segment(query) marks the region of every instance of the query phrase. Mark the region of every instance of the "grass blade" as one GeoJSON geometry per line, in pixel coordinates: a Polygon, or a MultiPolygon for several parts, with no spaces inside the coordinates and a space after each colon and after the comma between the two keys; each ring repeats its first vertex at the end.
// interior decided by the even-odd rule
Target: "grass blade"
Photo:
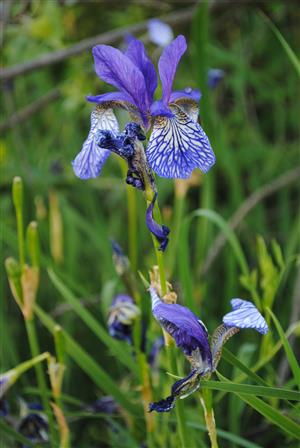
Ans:
{"type": "MultiPolygon", "coordinates": [[[[273,407],[266,403],[262,400],[256,397],[249,395],[237,392],[233,392],[238,396],[245,402],[271,422],[293,437],[300,440],[300,426],[295,422],[273,407]]],[[[231,383],[222,375],[218,373],[218,377],[220,377],[223,381],[231,383]]]]}
{"type": "Polygon", "coordinates": [[[267,382],[263,380],[260,376],[255,373],[244,364],[231,352],[225,347],[223,347],[222,352],[222,358],[224,359],[232,365],[236,367],[243,372],[250,378],[255,382],[263,386],[268,386],[267,382]]]}
{"type": "MultiPolygon", "coordinates": [[[[244,448],[262,448],[262,446],[255,443],[249,441],[244,438],[243,438],[225,430],[217,429],[217,433],[218,437],[228,441],[233,442],[232,443],[244,448]]],[[[202,431],[206,432],[207,430],[206,426],[199,423],[191,422],[187,421],[187,426],[192,428],[199,429],[202,431]]]]}
{"type": "MultiPolygon", "coordinates": [[[[21,433],[17,432],[14,428],[6,423],[2,417],[0,420],[0,429],[1,435],[5,433],[6,435],[14,440],[19,442],[23,445],[30,448],[34,448],[37,444],[32,443],[28,438],[24,437],[21,433]]],[[[4,446],[4,441],[1,436],[0,440],[0,444],[3,448],[4,446]]]]}
{"type": "Polygon", "coordinates": [[[270,387],[242,384],[230,382],[212,381],[201,381],[201,387],[204,388],[217,390],[229,392],[233,392],[266,397],[270,397],[274,398],[287,400],[300,401],[300,392],[293,391],[287,389],[270,387]]]}
{"type": "MultiPolygon", "coordinates": [[[[108,395],[112,395],[119,404],[132,415],[136,415],[139,411],[136,405],[129,401],[127,397],[122,392],[119,387],[111,378],[75,340],[63,330],[62,331],[66,351],[69,355],[77,364],[93,381],[96,385],[108,395]]],[[[35,312],[37,316],[48,330],[53,333],[56,322],[51,318],[37,305],[35,305],[35,312]]]]}
{"type": "Polygon", "coordinates": [[[288,43],[279,30],[273,23],[265,14],[261,12],[261,15],[266,23],[272,31],[282,46],[290,61],[294,67],[299,77],[300,77],[300,62],[297,56],[288,43]]]}
{"type": "Polygon", "coordinates": [[[274,314],[271,309],[267,308],[266,308],[273,320],[280,338],[286,354],[289,364],[297,385],[297,386],[300,391],[300,368],[297,361],[296,357],[293,351],[283,330],[280,323],[277,318],[274,314]]]}
{"type": "Polygon", "coordinates": [[[242,273],[247,276],[249,275],[248,265],[239,242],[234,232],[232,231],[223,217],[214,211],[209,209],[198,209],[191,213],[184,221],[181,230],[181,234],[179,239],[180,243],[180,249],[179,266],[184,293],[186,300],[186,305],[190,308],[195,311],[195,303],[193,299],[193,290],[191,276],[191,272],[189,256],[189,243],[188,239],[190,227],[193,218],[198,218],[202,217],[207,219],[217,225],[225,234],[230,244],[239,265],[242,273]]]}

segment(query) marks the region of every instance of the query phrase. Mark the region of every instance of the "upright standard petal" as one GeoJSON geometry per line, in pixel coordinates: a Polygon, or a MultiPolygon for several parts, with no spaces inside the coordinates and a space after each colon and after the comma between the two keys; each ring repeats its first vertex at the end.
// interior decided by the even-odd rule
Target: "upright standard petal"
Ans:
{"type": "Polygon", "coordinates": [[[99,106],[97,106],[93,111],[91,115],[91,127],[87,138],[84,143],[80,152],[72,163],[73,169],[77,177],[83,179],[94,178],[99,175],[103,165],[110,153],[107,149],[101,148],[97,145],[97,134],[99,130],[110,130],[114,132],[118,132],[118,123],[112,109],[99,106]]]}
{"type": "Polygon", "coordinates": [[[95,70],[98,76],[104,81],[112,85],[121,91],[127,93],[132,99],[133,104],[137,106],[143,117],[146,115],[147,109],[147,94],[145,80],[143,75],[139,68],[125,55],[119,50],[107,45],[98,45],[93,48],[93,53],[95,64],[95,70]]]}
{"type": "Polygon", "coordinates": [[[159,73],[162,85],[162,89],[163,95],[162,94],[163,101],[167,106],[171,95],[172,87],[178,63],[183,55],[187,48],[185,37],[180,34],[171,44],[164,49],[160,58],[158,64],[159,73]]]}
{"type": "Polygon", "coordinates": [[[262,334],[266,334],[268,331],[268,326],[265,320],[253,303],[237,298],[231,300],[231,303],[233,311],[227,314],[223,318],[223,323],[230,327],[235,327],[243,329],[248,328],[254,329],[262,334]]]}
{"type": "Polygon", "coordinates": [[[212,167],[215,162],[215,157],[208,138],[200,125],[191,119],[179,106],[173,104],[169,107],[174,114],[173,118],[158,116],[155,120],[153,129],[146,152],[147,157],[149,164],[155,173],[162,177],[169,178],[188,178],[195,168],[199,168],[206,173],[212,167]]]}
{"type": "Polygon", "coordinates": [[[146,86],[148,103],[147,106],[149,107],[153,100],[154,93],[157,87],[157,77],[155,69],[153,64],[147,55],[145,49],[144,44],[140,41],[132,37],[129,42],[128,47],[125,54],[139,69],[142,73],[144,77],[146,86]]]}

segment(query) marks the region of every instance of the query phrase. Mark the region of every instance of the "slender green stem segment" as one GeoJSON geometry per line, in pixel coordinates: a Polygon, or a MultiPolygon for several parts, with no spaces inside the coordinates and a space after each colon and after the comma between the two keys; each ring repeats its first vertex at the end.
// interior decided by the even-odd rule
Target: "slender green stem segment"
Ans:
{"type": "MultiPolygon", "coordinates": [[[[190,446],[190,441],[188,436],[186,423],[183,406],[181,402],[177,402],[176,409],[177,424],[178,424],[180,438],[181,442],[181,446],[184,448],[190,446]]],[[[161,289],[162,295],[163,297],[167,292],[167,284],[166,277],[163,254],[158,248],[159,246],[157,242],[153,236],[152,237],[153,243],[155,251],[157,262],[159,270],[161,289]]],[[[167,349],[168,362],[170,370],[176,374],[177,372],[176,356],[173,350],[173,346],[168,346],[167,349]]],[[[154,218],[161,222],[161,215],[157,200],[154,207],[154,218]]],[[[146,191],[147,206],[151,203],[153,192],[146,191]]]]}
{"type": "Polygon", "coordinates": [[[218,448],[217,435],[216,427],[213,408],[212,405],[212,391],[209,389],[203,389],[200,393],[200,401],[204,411],[205,420],[207,429],[211,444],[211,448],[218,448]]]}
{"type": "Polygon", "coordinates": [[[136,197],[136,193],[135,189],[128,185],[127,190],[128,214],[128,235],[129,253],[129,257],[133,272],[136,272],[137,268],[137,239],[136,237],[137,233],[137,210],[136,197]]]}
{"type": "MultiPolygon", "coordinates": [[[[47,395],[47,390],[46,379],[43,370],[42,366],[40,364],[36,364],[35,367],[36,374],[38,386],[40,393],[43,407],[45,411],[48,418],[49,428],[52,442],[55,443],[56,438],[56,434],[54,426],[53,416],[47,395]]],[[[32,357],[39,356],[40,352],[36,331],[33,319],[26,319],[25,321],[28,338],[32,357]]]]}

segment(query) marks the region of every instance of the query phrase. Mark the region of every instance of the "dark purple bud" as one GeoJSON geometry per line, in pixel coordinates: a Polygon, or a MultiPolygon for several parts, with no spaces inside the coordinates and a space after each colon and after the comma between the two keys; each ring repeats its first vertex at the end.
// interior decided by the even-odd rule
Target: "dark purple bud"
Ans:
{"type": "Polygon", "coordinates": [[[126,182],[128,185],[132,185],[133,187],[138,189],[144,191],[144,185],[141,179],[133,177],[132,175],[128,174],[127,173],[126,182]]]}
{"type": "Polygon", "coordinates": [[[163,253],[166,249],[169,241],[168,236],[170,232],[170,230],[167,226],[158,224],[153,218],[153,210],[155,202],[157,198],[157,193],[155,193],[151,202],[147,209],[146,216],[146,224],[150,232],[155,236],[157,240],[160,244],[159,250],[163,251],[163,253]]]}

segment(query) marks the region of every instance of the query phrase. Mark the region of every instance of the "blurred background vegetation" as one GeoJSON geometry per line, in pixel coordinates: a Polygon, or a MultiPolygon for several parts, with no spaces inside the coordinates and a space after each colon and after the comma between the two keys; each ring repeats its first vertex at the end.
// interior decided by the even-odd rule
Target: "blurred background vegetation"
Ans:
{"type": "MultiPolygon", "coordinates": [[[[228,308],[231,297],[250,297],[252,285],[228,243],[211,256],[219,230],[208,218],[193,219],[188,237],[183,241],[178,229],[186,216],[199,207],[214,210],[228,222],[237,211],[235,227],[253,281],[262,298],[269,294],[269,303],[285,330],[299,319],[299,264],[296,256],[299,251],[299,123],[298,78],[290,59],[265,17],[269,17],[295,52],[299,41],[299,13],[296,2],[272,1],[204,2],[194,11],[195,1],[151,1],[3,0],[2,5],[2,67],[21,67],[21,71],[15,75],[7,73],[2,77],[0,158],[1,258],[17,255],[17,234],[11,192],[12,178],[17,175],[23,177],[25,188],[24,220],[27,225],[32,218],[38,221],[42,250],[42,278],[37,303],[88,351],[123,390],[138,398],[137,390],[119,362],[69,307],[48,276],[46,268],[52,267],[65,284],[93,314],[102,326],[106,328],[107,311],[115,294],[124,291],[112,263],[110,238],[116,239],[130,256],[133,267],[146,274],[155,261],[151,240],[145,225],[145,205],[141,195],[134,193],[136,205],[136,250],[129,238],[127,193],[123,177],[124,168],[114,156],[109,158],[100,177],[94,180],[82,181],[75,177],[70,165],[87,135],[92,107],[85,99],[85,95],[104,93],[109,88],[95,76],[90,48],[48,64],[22,72],[22,64],[28,61],[38,61],[42,55],[56,55],[82,40],[122,28],[120,35],[107,37],[106,43],[123,47],[126,31],[145,41],[152,58],[156,61],[161,51],[148,40],[146,20],[160,16],[171,23],[175,35],[184,34],[188,40],[188,50],[179,66],[174,87],[180,89],[188,86],[201,88],[203,95],[200,105],[201,120],[216,153],[217,163],[207,176],[196,173],[183,200],[177,193],[171,180],[157,179],[164,223],[172,228],[170,247],[166,254],[167,271],[179,295],[179,301],[185,304],[184,292],[192,281],[193,297],[198,313],[212,332],[228,308]],[[209,90],[206,84],[207,69],[214,67],[223,69],[226,75],[215,90],[209,90]],[[182,266],[182,244],[189,249],[189,264],[182,266]],[[279,246],[281,246],[284,268],[281,272],[279,246]],[[141,23],[137,30],[129,27],[141,23]]],[[[215,409],[218,428],[244,437],[260,446],[297,447],[296,442],[234,396],[217,397],[215,409]]],[[[75,447],[112,446],[142,446],[143,434],[133,440],[124,416],[99,416],[73,415],[70,409],[69,423],[75,447]]],[[[0,357],[1,371],[7,370],[30,357],[22,316],[10,293],[4,267],[1,260],[0,357]]],[[[64,392],[84,403],[88,403],[105,394],[71,359],[67,359],[64,392]]],[[[291,373],[282,350],[264,368],[261,374],[269,384],[290,386],[291,373]]],[[[258,337],[247,332],[231,342],[229,347],[246,365],[251,366],[258,357],[258,337]]],[[[28,388],[36,385],[34,375],[24,375],[8,397],[14,412],[17,395],[29,400],[28,388]]],[[[53,338],[42,325],[37,324],[41,349],[53,351],[53,338]]],[[[201,422],[200,409],[196,408],[196,397],[184,402],[190,422],[201,422]]],[[[167,390],[171,381],[166,377],[162,354],[160,379],[154,378],[157,389],[167,390]]],[[[232,379],[238,373],[223,360],[219,369],[232,379]]],[[[159,329],[153,323],[148,342],[149,347],[159,329]]],[[[299,354],[299,333],[291,342],[299,354]]],[[[234,447],[233,441],[222,440],[221,446],[234,447]]],[[[267,344],[274,344],[278,337],[276,331],[267,344]]],[[[166,416],[157,416],[156,420],[165,423],[166,416]]],[[[139,284],[145,303],[149,299],[139,284]]],[[[202,430],[201,446],[205,446],[206,440],[202,430]]],[[[150,311],[145,304],[145,320],[150,311]]],[[[279,407],[278,402],[273,398],[272,406],[279,407]]],[[[261,346],[261,353],[271,348],[261,346]]]]}

